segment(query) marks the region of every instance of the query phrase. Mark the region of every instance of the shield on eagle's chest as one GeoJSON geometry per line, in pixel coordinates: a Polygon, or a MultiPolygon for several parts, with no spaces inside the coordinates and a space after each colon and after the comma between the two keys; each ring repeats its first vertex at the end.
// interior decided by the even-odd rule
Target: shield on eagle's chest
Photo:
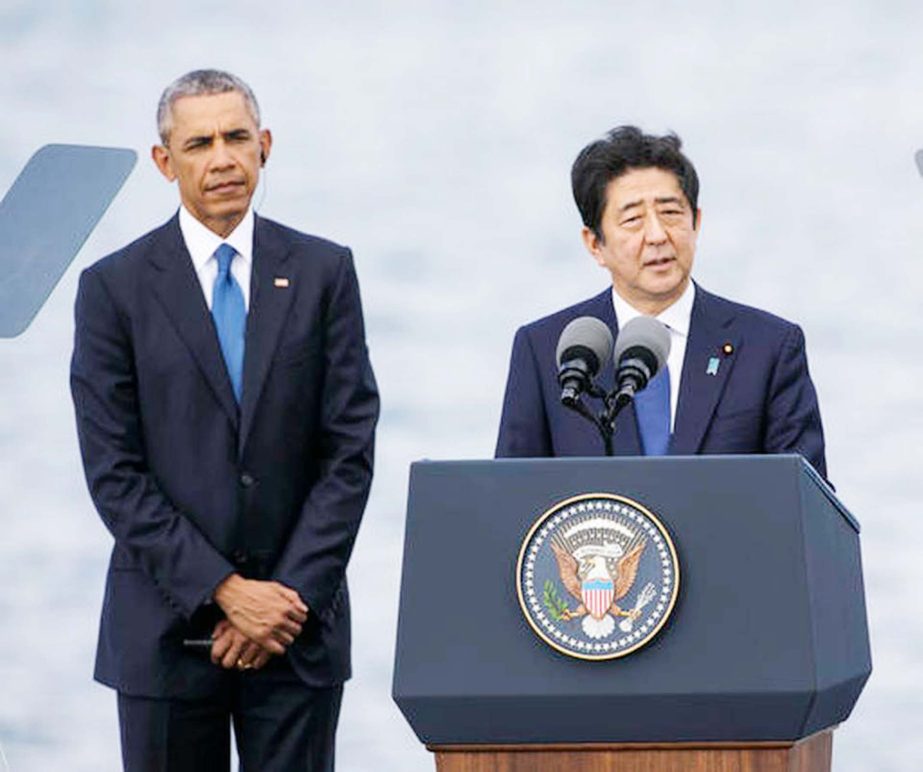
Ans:
{"type": "Polygon", "coordinates": [[[591,578],[583,581],[581,588],[582,600],[591,616],[598,620],[603,618],[610,608],[614,598],[614,584],[611,578],[591,578]]]}

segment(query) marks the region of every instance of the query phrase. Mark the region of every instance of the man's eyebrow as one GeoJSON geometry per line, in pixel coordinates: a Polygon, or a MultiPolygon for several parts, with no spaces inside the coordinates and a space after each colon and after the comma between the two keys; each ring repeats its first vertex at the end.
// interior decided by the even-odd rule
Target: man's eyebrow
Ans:
{"type": "Polygon", "coordinates": [[[205,144],[209,143],[213,141],[213,136],[209,135],[200,135],[198,136],[193,136],[186,139],[183,143],[183,147],[189,147],[195,145],[201,144],[205,144]]]}
{"type": "MultiPolygon", "coordinates": [[[[682,198],[677,196],[665,196],[663,197],[657,197],[653,200],[655,204],[675,204],[682,207],[684,203],[682,198]]],[[[621,206],[618,210],[620,214],[624,213],[628,210],[639,206],[643,204],[643,200],[641,199],[630,201],[621,206]]]]}
{"type": "MultiPolygon", "coordinates": [[[[187,138],[183,143],[183,147],[190,147],[200,145],[211,144],[214,140],[214,135],[198,135],[187,138]]],[[[238,139],[247,138],[251,136],[250,130],[242,127],[229,130],[220,134],[224,139],[238,139]]]]}
{"type": "Polygon", "coordinates": [[[638,200],[632,201],[626,203],[619,208],[619,213],[623,213],[627,210],[638,206],[642,204],[642,200],[638,200]]]}

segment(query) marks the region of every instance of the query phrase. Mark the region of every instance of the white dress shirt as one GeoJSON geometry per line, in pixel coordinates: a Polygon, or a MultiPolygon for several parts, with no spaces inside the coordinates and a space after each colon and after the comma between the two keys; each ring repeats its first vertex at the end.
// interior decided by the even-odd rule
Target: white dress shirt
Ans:
{"type": "MultiPolygon", "coordinates": [[[[670,373],[670,397],[671,433],[674,428],[682,370],[691,321],[691,315],[695,292],[694,284],[691,280],[680,298],[654,318],[666,325],[670,333],[671,346],[667,362],[670,373]]],[[[612,296],[616,319],[620,329],[630,320],[643,314],[632,306],[618,294],[613,286],[612,296]]]]}
{"type": "Polygon", "coordinates": [[[206,227],[189,212],[185,206],[180,206],[179,224],[186,247],[190,255],[208,307],[211,311],[214,284],[218,274],[218,262],[214,255],[215,250],[223,243],[227,243],[235,249],[237,253],[232,260],[230,270],[242,290],[245,308],[249,310],[250,283],[252,267],[254,216],[252,209],[248,209],[242,220],[226,238],[222,238],[206,227]]]}

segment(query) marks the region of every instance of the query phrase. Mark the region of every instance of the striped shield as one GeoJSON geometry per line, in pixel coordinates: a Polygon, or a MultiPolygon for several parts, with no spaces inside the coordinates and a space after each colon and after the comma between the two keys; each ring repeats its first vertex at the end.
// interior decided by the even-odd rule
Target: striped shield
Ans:
{"type": "Polygon", "coordinates": [[[600,620],[606,615],[614,599],[614,584],[611,578],[588,578],[581,583],[582,599],[585,606],[593,618],[600,620]]]}

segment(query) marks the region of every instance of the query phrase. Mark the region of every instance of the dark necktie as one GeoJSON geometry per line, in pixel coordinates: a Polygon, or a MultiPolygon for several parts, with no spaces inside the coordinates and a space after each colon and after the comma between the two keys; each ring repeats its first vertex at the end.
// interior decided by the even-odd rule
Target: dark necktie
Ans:
{"type": "Polygon", "coordinates": [[[667,455],[670,438],[670,381],[669,368],[665,365],[642,391],[635,396],[634,403],[644,454],[648,456],[667,455]]]}
{"type": "Polygon", "coordinates": [[[213,289],[212,306],[212,313],[222,353],[237,401],[241,400],[246,318],[246,310],[242,291],[230,270],[231,262],[237,253],[233,247],[225,243],[220,245],[215,251],[214,256],[218,262],[218,272],[213,289]]]}

